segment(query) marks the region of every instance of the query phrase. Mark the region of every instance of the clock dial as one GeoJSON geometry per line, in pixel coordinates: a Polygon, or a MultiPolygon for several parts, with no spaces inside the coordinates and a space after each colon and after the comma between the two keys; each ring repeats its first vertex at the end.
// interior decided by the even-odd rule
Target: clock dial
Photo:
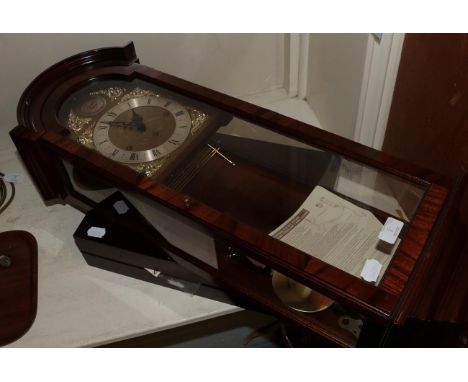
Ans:
{"type": "Polygon", "coordinates": [[[182,145],[189,135],[192,124],[189,112],[179,103],[173,100],[162,97],[150,96],[137,97],[118,103],[103,114],[96,123],[93,134],[93,141],[96,148],[100,153],[114,160],[124,163],[145,163],[165,157],[182,145]]]}
{"type": "Polygon", "coordinates": [[[216,128],[216,118],[205,107],[170,91],[138,79],[129,82],[110,80],[97,81],[93,84],[84,86],[69,96],[60,107],[59,121],[70,133],[69,137],[76,142],[112,160],[123,164],[142,175],[163,177],[167,175],[187,157],[210,132],[211,127],[216,128]]]}

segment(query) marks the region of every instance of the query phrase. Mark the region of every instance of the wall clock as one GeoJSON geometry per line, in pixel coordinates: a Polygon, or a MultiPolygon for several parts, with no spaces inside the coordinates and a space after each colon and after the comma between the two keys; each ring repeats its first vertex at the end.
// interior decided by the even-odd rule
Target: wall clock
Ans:
{"type": "Polygon", "coordinates": [[[180,160],[192,146],[205,136],[215,127],[219,127],[227,121],[227,115],[222,122],[220,113],[195,106],[185,100],[181,100],[142,80],[123,81],[105,80],[83,87],[69,96],[59,111],[59,121],[70,131],[70,137],[78,143],[112,160],[125,165],[146,176],[161,175],[168,166],[177,159],[180,160]]]}
{"type": "MultiPolygon", "coordinates": [[[[18,125],[10,134],[44,201],[64,201],[85,209],[91,209],[117,191],[122,192],[160,234],[157,238],[148,233],[147,240],[162,248],[174,261],[206,278],[214,279],[227,290],[311,334],[321,343],[342,346],[421,345],[421,338],[438,345],[442,338],[455,338],[466,313],[466,286],[459,281],[466,279],[465,259],[459,250],[464,243],[463,228],[457,213],[465,182],[465,176],[456,178],[439,175],[317,128],[142,65],[138,62],[133,44],[120,48],[104,48],[81,53],[56,64],[37,77],[24,92],[18,107],[18,125]],[[321,309],[297,309],[286,303],[271,281],[274,274],[289,295],[289,285],[301,286],[301,303],[308,303],[311,290],[324,296],[321,309]],[[391,218],[400,222],[398,240],[389,245],[376,237],[391,218]],[[381,262],[382,269],[374,281],[360,276],[366,259],[381,262]],[[443,326],[432,325],[434,321],[444,322],[443,326]]],[[[133,230],[129,220],[126,229],[133,230]]]]}

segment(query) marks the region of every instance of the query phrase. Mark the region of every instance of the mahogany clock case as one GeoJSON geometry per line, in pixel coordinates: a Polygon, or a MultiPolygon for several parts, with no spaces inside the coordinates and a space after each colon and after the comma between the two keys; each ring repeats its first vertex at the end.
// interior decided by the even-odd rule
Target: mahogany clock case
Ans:
{"type": "MultiPolygon", "coordinates": [[[[465,186],[465,177],[453,178],[439,175],[317,128],[139,64],[132,43],[122,48],[105,48],[78,54],[51,67],[34,80],[24,93],[18,107],[18,126],[10,134],[45,201],[60,201],[72,197],[92,207],[104,199],[91,197],[100,187],[85,192],[74,187],[84,178],[96,179],[109,186],[109,194],[117,189],[132,193],[144,199],[149,206],[175,217],[216,243],[216,267],[201,260],[185,249],[162,237],[157,244],[173,259],[214,279],[226,288],[250,302],[309,331],[329,343],[342,346],[389,344],[393,326],[403,326],[407,319],[436,320],[458,324],[465,318],[465,288],[457,288],[466,270],[456,266],[464,261],[459,249],[462,245],[462,229],[456,212],[465,186]],[[356,167],[378,179],[386,179],[399,199],[405,217],[401,242],[379,285],[375,286],[269,236],[268,232],[295,211],[316,184],[338,193],[336,185],[338,172],[356,167]],[[158,176],[148,176],[124,164],[112,160],[73,139],[62,118],[68,100],[87,86],[98,86],[106,81],[143,82],[160,92],[213,117],[205,130],[158,176]],[[297,312],[284,305],[273,292],[269,275],[245,262],[244,258],[252,258],[328,296],[346,309],[365,318],[366,323],[358,340],[337,325],[338,313],[329,309],[315,316],[297,312]],[[202,166],[195,165],[206,149],[207,143],[219,150],[202,166]],[[225,132],[237,124],[255,136],[225,132]],[[271,139],[258,141],[255,135],[259,131],[270,134],[271,139]],[[172,182],[180,176],[189,176],[188,182],[172,182]]],[[[395,213],[370,202],[341,194],[339,195],[371,211],[382,221],[395,213]]]]}

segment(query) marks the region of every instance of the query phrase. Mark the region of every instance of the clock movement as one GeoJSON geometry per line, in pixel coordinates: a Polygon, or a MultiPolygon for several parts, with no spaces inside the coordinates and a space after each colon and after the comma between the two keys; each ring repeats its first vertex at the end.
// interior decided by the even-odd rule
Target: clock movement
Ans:
{"type": "MultiPolygon", "coordinates": [[[[455,177],[442,176],[328,132],[140,64],[132,43],[122,48],[106,48],[88,51],[61,61],[40,74],[23,93],[18,106],[18,125],[10,134],[44,201],[69,203],[86,211],[98,211],[102,204],[118,192],[145,218],[150,228],[124,216],[114,232],[127,232],[155,248],[154,265],[161,261],[160,253],[172,268],[175,263],[258,309],[271,313],[315,338],[319,344],[342,346],[453,346],[466,316],[467,275],[463,225],[458,216],[459,204],[465,188],[465,176],[455,177]]],[[[92,261],[110,268],[116,259],[92,252],[92,261]]],[[[117,261],[128,269],[139,266],[128,250],[117,261]]],[[[80,240],[87,244],[86,231],[80,231],[80,240]]],[[[94,248],[113,247],[109,237],[103,245],[94,248]]],[[[153,262],[149,250],[144,265],[153,262]]]]}

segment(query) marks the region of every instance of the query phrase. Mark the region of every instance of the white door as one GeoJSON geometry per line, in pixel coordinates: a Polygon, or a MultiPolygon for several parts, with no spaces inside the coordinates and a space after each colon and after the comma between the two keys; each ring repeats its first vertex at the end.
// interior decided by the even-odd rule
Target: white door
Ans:
{"type": "Polygon", "coordinates": [[[316,125],[326,130],[375,148],[381,149],[389,112],[404,38],[404,34],[291,34],[286,40],[286,59],[285,88],[289,96],[304,100],[317,120],[316,125]]]}

